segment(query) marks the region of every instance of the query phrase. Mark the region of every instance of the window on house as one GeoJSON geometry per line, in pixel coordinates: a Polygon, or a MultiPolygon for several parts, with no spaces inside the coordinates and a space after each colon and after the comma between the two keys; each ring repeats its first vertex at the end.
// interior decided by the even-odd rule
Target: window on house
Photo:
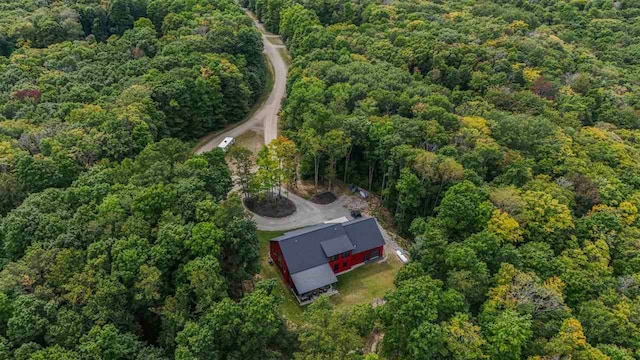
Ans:
{"type": "Polygon", "coordinates": [[[376,250],[371,251],[371,258],[379,257],[380,255],[380,250],[378,249],[374,249],[376,250]]]}
{"type": "Polygon", "coordinates": [[[339,255],[335,255],[329,258],[330,261],[335,261],[339,259],[339,255]]]}
{"type": "Polygon", "coordinates": [[[350,251],[346,251],[348,252],[345,252],[341,254],[342,258],[346,258],[350,255],[350,251]]]}
{"type": "Polygon", "coordinates": [[[342,263],[342,265],[343,267],[347,267],[347,262],[346,261],[342,263]]]}
{"type": "Polygon", "coordinates": [[[336,263],[333,267],[333,271],[336,272],[334,271],[338,271],[339,265],[337,264],[336,263]]]}

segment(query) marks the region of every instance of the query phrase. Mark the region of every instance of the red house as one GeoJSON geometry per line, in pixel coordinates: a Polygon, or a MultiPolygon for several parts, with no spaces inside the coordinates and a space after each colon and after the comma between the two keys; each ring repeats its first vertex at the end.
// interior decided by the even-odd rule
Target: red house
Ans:
{"type": "Polygon", "coordinates": [[[292,231],[271,240],[270,245],[270,256],[280,270],[286,283],[291,287],[301,303],[308,302],[318,295],[324,293],[336,293],[334,286],[337,281],[336,275],[372,260],[382,256],[385,242],[375,218],[363,218],[342,223],[334,224],[322,224],[292,231]]]}

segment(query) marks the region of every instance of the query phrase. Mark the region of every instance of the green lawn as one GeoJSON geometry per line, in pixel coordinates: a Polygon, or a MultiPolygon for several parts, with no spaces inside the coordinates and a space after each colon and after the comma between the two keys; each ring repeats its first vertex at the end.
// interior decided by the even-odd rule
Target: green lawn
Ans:
{"type": "MultiPolygon", "coordinates": [[[[361,266],[345,274],[338,276],[338,283],[337,287],[339,294],[330,297],[330,301],[339,309],[347,309],[352,305],[371,302],[375,299],[383,297],[385,293],[394,288],[393,281],[396,274],[403,264],[394,254],[388,254],[387,260],[361,266]]],[[[284,317],[298,324],[303,323],[303,308],[298,305],[297,301],[291,291],[284,283],[276,265],[268,264],[269,240],[283,234],[283,232],[277,232],[257,231],[260,242],[261,271],[260,276],[265,279],[276,278],[278,282],[277,290],[283,300],[280,310],[284,317]]]]}
{"type": "Polygon", "coordinates": [[[353,305],[365,303],[371,303],[374,299],[383,297],[386,292],[394,288],[393,282],[397,273],[402,266],[402,262],[393,254],[387,254],[386,260],[363,265],[347,273],[338,276],[338,281],[337,288],[339,293],[330,298],[331,302],[335,305],[337,309],[346,309],[353,305]]]}

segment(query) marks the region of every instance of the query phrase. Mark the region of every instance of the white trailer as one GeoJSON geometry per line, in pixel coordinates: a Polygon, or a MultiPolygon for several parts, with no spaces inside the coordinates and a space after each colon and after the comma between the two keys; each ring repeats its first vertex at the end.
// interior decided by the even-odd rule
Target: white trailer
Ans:
{"type": "Polygon", "coordinates": [[[218,146],[218,148],[220,148],[226,152],[235,142],[235,139],[232,137],[226,137],[218,146]]]}
{"type": "Polygon", "coordinates": [[[400,260],[404,263],[408,263],[409,260],[408,259],[400,250],[395,250],[396,254],[400,260]]]}

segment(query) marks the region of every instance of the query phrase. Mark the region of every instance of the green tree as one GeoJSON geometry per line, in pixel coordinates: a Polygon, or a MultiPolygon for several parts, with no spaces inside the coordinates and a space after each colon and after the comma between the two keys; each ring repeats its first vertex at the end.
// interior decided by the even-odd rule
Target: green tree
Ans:
{"type": "Polygon", "coordinates": [[[411,332],[409,342],[408,344],[411,357],[415,359],[430,359],[446,357],[447,353],[444,343],[444,336],[441,328],[439,325],[428,322],[424,322],[411,332]]]}
{"type": "Polygon", "coordinates": [[[296,144],[292,141],[282,136],[279,136],[269,144],[270,149],[278,160],[279,164],[278,178],[279,186],[283,183],[290,187],[295,188],[297,185],[297,176],[298,150],[296,144]]]}
{"type": "Polygon", "coordinates": [[[433,330],[436,335],[441,331],[429,325],[421,326],[426,323],[434,323],[439,319],[443,319],[457,311],[464,310],[463,296],[453,290],[443,291],[441,281],[432,279],[428,276],[422,276],[398,283],[398,289],[384,297],[387,301],[382,314],[385,327],[385,336],[383,344],[385,354],[403,354],[408,357],[412,351],[426,351],[425,346],[419,344],[423,331],[433,330]],[[417,341],[417,343],[410,346],[410,341],[417,341]],[[406,334],[416,334],[412,337],[406,334]],[[422,327],[422,330],[416,330],[422,327]]]}
{"type": "Polygon", "coordinates": [[[346,136],[351,139],[345,160],[345,168],[343,181],[346,185],[349,168],[349,163],[355,146],[363,147],[367,140],[367,135],[369,131],[370,122],[364,117],[351,117],[346,119],[343,125],[346,136]]]}
{"type": "Polygon", "coordinates": [[[463,177],[464,170],[462,166],[453,159],[449,157],[446,157],[440,161],[437,166],[437,174],[439,183],[440,183],[434,204],[437,204],[438,199],[443,188],[446,185],[452,181],[461,180],[463,177]]]}
{"type": "Polygon", "coordinates": [[[319,137],[314,129],[307,129],[300,134],[303,142],[302,150],[304,154],[313,158],[314,168],[314,176],[315,192],[318,193],[318,182],[320,162],[323,153],[324,148],[321,137],[319,137]]]}
{"type": "Polygon", "coordinates": [[[345,157],[351,146],[351,139],[341,130],[335,129],[326,133],[322,138],[322,143],[327,155],[327,159],[329,167],[327,172],[327,176],[329,179],[329,191],[331,191],[331,186],[337,177],[336,172],[336,164],[340,158],[345,157]]]}
{"type": "Polygon", "coordinates": [[[598,359],[610,359],[598,349],[592,347],[587,343],[586,338],[583,333],[582,326],[578,320],[571,318],[563,321],[562,325],[558,334],[547,343],[545,350],[549,358],[560,357],[598,359]]]}
{"type": "Polygon", "coordinates": [[[531,325],[532,326],[531,319],[527,316],[523,316],[512,310],[505,310],[498,315],[492,322],[485,325],[486,331],[486,337],[490,354],[493,359],[520,359],[522,354],[523,348],[530,339],[532,335],[531,325]]]}
{"type": "Polygon", "coordinates": [[[271,342],[281,334],[281,320],[276,311],[276,299],[262,288],[247,296],[238,304],[226,298],[212,306],[197,322],[193,321],[187,323],[177,337],[176,359],[206,359],[229,356],[241,358],[267,358],[278,355],[267,348],[267,343],[271,342]]]}
{"type": "Polygon", "coordinates": [[[398,192],[398,197],[395,214],[397,220],[400,224],[407,223],[406,218],[411,219],[413,215],[418,208],[422,197],[424,196],[425,192],[423,185],[415,174],[408,168],[403,168],[401,172],[400,176],[396,184],[396,189],[398,192]]]}
{"type": "Polygon", "coordinates": [[[241,146],[233,146],[229,152],[233,167],[233,175],[237,178],[237,182],[240,186],[243,196],[247,197],[253,194],[254,189],[252,187],[255,175],[252,171],[253,163],[251,158],[252,154],[250,150],[241,146]]]}
{"type": "Polygon", "coordinates": [[[445,194],[442,201],[437,209],[438,213],[437,218],[442,221],[443,225],[455,236],[459,236],[480,230],[486,225],[491,213],[491,205],[488,201],[488,194],[482,189],[467,180],[451,187],[445,194]]]}
{"type": "Polygon", "coordinates": [[[123,33],[125,30],[133,27],[134,17],[132,13],[131,4],[130,0],[115,0],[109,2],[109,18],[111,23],[113,27],[112,32],[117,33],[123,33]]]}
{"type": "Polygon", "coordinates": [[[609,248],[605,241],[599,240],[595,242],[586,242],[584,248],[573,249],[565,250],[557,260],[556,265],[559,271],[560,277],[567,285],[566,293],[568,303],[573,304],[588,300],[600,291],[604,290],[612,280],[612,268],[609,266],[610,260],[609,248]]]}
{"type": "Polygon", "coordinates": [[[22,344],[31,341],[39,341],[41,342],[49,322],[45,310],[45,302],[32,295],[20,295],[15,300],[12,305],[13,310],[12,315],[7,322],[7,335],[8,339],[18,344],[22,344]]]}
{"type": "Polygon", "coordinates": [[[486,342],[480,332],[480,327],[472,323],[468,315],[460,313],[454,316],[442,325],[444,341],[450,357],[455,360],[475,360],[489,358],[484,352],[486,342]]]}
{"type": "Polygon", "coordinates": [[[125,333],[120,332],[113,324],[108,324],[103,326],[95,326],[84,336],[80,340],[79,352],[85,357],[92,358],[106,358],[110,359],[125,358],[132,358],[137,354],[140,346],[136,338],[133,334],[125,333]]]}
{"type": "Polygon", "coordinates": [[[16,170],[16,174],[20,185],[23,190],[27,192],[38,192],[50,187],[66,187],[71,183],[77,174],[79,169],[77,165],[70,159],[62,157],[54,159],[46,157],[36,156],[37,157],[26,156],[19,160],[16,170]]]}
{"type": "Polygon", "coordinates": [[[220,265],[215,256],[207,255],[208,256],[199,257],[185,264],[183,272],[186,278],[187,284],[195,296],[198,311],[202,312],[215,305],[216,302],[226,297],[225,284],[224,278],[220,277],[220,265]]]}
{"type": "Polygon", "coordinates": [[[279,195],[281,191],[281,173],[278,159],[272,148],[265,144],[258,153],[256,161],[258,168],[256,176],[256,180],[260,185],[260,189],[268,192],[269,196],[275,196],[275,191],[276,187],[279,195]]]}
{"type": "Polygon", "coordinates": [[[29,360],[81,360],[81,355],[76,352],[69,350],[64,348],[59,345],[55,345],[45,349],[39,350],[35,352],[30,355],[29,360]]]}
{"type": "Polygon", "coordinates": [[[334,312],[331,305],[326,297],[321,297],[308,307],[305,313],[306,325],[302,328],[299,336],[300,346],[300,351],[295,354],[295,360],[307,360],[323,358],[326,359],[343,358],[350,359],[358,359],[359,357],[356,352],[362,347],[362,341],[353,328],[350,328],[340,321],[340,317],[334,312]]]}

